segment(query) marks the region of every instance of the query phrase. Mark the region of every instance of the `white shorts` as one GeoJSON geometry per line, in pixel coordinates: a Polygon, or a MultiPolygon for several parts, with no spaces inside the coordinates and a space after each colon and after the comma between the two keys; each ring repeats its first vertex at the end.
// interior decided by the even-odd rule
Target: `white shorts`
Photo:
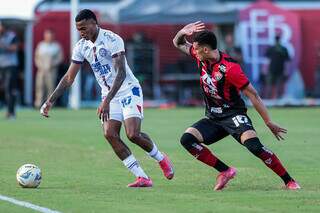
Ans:
{"type": "Polygon", "coordinates": [[[118,120],[116,121],[121,121],[121,122],[129,118],[133,117],[137,117],[141,119],[143,119],[143,97],[142,90],[140,86],[135,86],[131,89],[129,89],[127,94],[124,94],[118,97],[115,97],[111,100],[110,105],[109,119],[118,120]]]}

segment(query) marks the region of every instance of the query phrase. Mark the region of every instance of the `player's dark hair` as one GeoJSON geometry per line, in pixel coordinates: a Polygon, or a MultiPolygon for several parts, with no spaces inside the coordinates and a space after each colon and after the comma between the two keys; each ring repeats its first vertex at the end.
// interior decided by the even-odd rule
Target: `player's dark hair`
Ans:
{"type": "Polygon", "coordinates": [[[198,43],[200,45],[207,45],[211,47],[213,49],[217,49],[217,39],[214,33],[208,30],[206,30],[196,33],[193,39],[193,41],[198,43]]]}
{"type": "Polygon", "coordinates": [[[79,12],[75,18],[75,21],[78,22],[83,21],[81,20],[86,20],[93,19],[98,25],[98,23],[95,13],[88,9],[84,9],[80,11],[79,12]]]}

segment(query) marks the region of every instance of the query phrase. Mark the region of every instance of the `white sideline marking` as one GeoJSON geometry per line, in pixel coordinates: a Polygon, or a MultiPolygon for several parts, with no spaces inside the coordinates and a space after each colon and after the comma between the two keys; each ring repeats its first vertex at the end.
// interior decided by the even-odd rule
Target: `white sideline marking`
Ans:
{"type": "Polygon", "coordinates": [[[44,207],[38,206],[28,202],[16,200],[16,199],[5,196],[4,196],[0,194],[0,200],[6,201],[14,204],[17,205],[32,209],[39,212],[46,213],[61,213],[61,212],[49,209],[44,207]]]}

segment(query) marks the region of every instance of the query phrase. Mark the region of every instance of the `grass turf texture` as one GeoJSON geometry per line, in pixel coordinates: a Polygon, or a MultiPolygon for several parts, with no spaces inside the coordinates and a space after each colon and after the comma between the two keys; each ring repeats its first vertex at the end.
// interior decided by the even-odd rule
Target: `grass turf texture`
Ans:
{"type": "MultiPolygon", "coordinates": [[[[238,175],[223,192],[216,192],[212,190],[217,172],[193,159],[179,144],[179,139],[184,130],[203,116],[203,108],[179,108],[170,110],[146,109],[142,130],[151,136],[161,150],[169,155],[175,167],[175,178],[171,181],[165,180],[156,162],[148,157],[141,149],[131,143],[121,134],[149,176],[154,180],[153,189],[132,189],[126,187],[127,183],[132,182],[134,178],[115,155],[102,136],[100,122],[96,117],[95,110],[83,110],[77,111],[58,109],[53,109],[50,119],[41,118],[37,111],[19,111],[17,120],[13,121],[0,120],[0,194],[63,212],[191,212],[320,212],[319,153],[320,148],[319,137],[319,108],[288,108],[270,109],[270,113],[274,121],[289,129],[285,142],[277,142],[255,111],[250,108],[249,112],[262,143],[275,152],[293,177],[297,179],[303,189],[299,191],[288,191],[281,189],[282,181],[260,161],[230,137],[226,138],[210,147],[225,163],[235,166],[238,170],[238,175]],[[15,178],[16,170],[24,163],[34,163],[42,169],[43,179],[39,189],[24,189],[17,185],[15,178]]],[[[33,212],[32,210],[17,206],[0,200],[0,212],[33,212]]]]}

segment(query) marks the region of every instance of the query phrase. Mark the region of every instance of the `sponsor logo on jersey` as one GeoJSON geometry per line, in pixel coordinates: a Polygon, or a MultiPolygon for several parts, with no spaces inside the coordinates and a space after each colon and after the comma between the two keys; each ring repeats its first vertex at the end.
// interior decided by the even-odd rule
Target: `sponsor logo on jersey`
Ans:
{"type": "Polygon", "coordinates": [[[205,92],[205,93],[210,94],[210,96],[215,98],[218,99],[223,99],[218,95],[218,91],[213,81],[213,80],[217,81],[215,79],[210,77],[203,69],[204,74],[201,77],[202,82],[204,86],[203,87],[203,88],[205,92]]]}
{"type": "Polygon", "coordinates": [[[223,104],[223,107],[225,108],[229,108],[231,107],[227,104],[223,104]]]}
{"type": "Polygon", "coordinates": [[[100,48],[99,51],[99,55],[102,57],[106,57],[107,55],[107,50],[104,48],[100,48]]]}
{"type": "Polygon", "coordinates": [[[104,75],[109,73],[110,71],[111,73],[111,68],[109,64],[102,65],[98,60],[98,62],[92,63],[91,66],[94,72],[98,72],[100,75],[104,75]]]}
{"type": "Polygon", "coordinates": [[[222,113],[223,112],[221,107],[211,107],[210,110],[212,113],[222,113]]]}

